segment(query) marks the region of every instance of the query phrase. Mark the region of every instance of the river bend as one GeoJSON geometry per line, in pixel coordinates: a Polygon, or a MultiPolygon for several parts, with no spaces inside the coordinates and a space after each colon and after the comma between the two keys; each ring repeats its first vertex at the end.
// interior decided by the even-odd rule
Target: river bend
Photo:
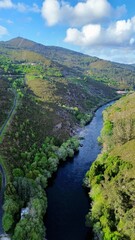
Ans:
{"type": "Polygon", "coordinates": [[[97,110],[93,119],[89,125],[88,125],[81,131],[80,136],[84,137],[81,143],[82,143],[83,147],[80,147],[79,152],[72,161],[68,161],[62,164],[59,169],[47,190],[48,206],[45,225],[47,229],[47,240],[81,240],[92,239],[92,234],[90,230],[85,225],[85,217],[88,212],[89,208],[89,199],[85,191],[82,186],[83,179],[87,171],[90,167],[92,163],[100,152],[101,148],[98,144],[97,139],[100,134],[101,129],[103,124],[102,113],[105,108],[111,104],[111,102],[101,107],[97,110]]]}

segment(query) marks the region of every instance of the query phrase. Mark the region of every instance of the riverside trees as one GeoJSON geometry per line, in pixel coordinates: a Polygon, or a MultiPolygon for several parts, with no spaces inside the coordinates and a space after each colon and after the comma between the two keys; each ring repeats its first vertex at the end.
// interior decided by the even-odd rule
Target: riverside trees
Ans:
{"type": "Polygon", "coordinates": [[[86,221],[88,225],[93,225],[94,232],[97,239],[110,240],[134,240],[135,233],[134,228],[135,221],[133,217],[135,213],[135,190],[134,192],[135,184],[135,122],[135,107],[134,109],[135,94],[133,94],[122,98],[104,112],[104,125],[101,134],[100,140],[103,145],[103,152],[98,157],[86,175],[85,181],[84,181],[87,186],[91,188],[90,192],[90,196],[92,200],[92,206],[87,216],[87,221],[86,221]]]}
{"type": "Polygon", "coordinates": [[[44,191],[47,186],[48,180],[57,169],[60,161],[65,161],[69,157],[73,157],[75,151],[78,151],[79,143],[78,138],[74,137],[65,142],[60,146],[56,145],[53,138],[47,138],[39,149],[36,144],[33,144],[30,151],[25,152],[25,154],[20,154],[24,163],[23,167],[13,169],[13,175],[12,184],[8,183],[6,187],[5,196],[4,210],[3,223],[4,230],[9,233],[9,232],[13,232],[13,240],[22,240],[27,239],[31,240],[35,239],[36,240],[43,239],[45,235],[45,230],[43,222],[43,217],[45,214],[47,206],[47,199],[44,191]],[[29,210],[27,215],[23,218],[21,218],[21,209],[27,206],[29,210]]]}

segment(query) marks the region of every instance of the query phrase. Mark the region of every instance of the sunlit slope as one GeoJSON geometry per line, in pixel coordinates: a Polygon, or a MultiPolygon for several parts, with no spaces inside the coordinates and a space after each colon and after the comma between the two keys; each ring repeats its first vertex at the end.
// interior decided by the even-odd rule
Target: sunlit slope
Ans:
{"type": "MultiPolygon", "coordinates": [[[[43,219],[47,205],[45,193],[44,189],[46,188],[48,179],[57,170],[58,162],[74,155],[74,149],[78,150],[79,143],[75,138],[65,142],[69,137],[74,136],[79,128],[89,122],[92,117],[94,110],[99,106],[116,97],[114,88],[108,87],[108,83],[103,84],[102,82],[89,76],[89,70],[92,63],[100,61],[96,58],[91,57],[65,49],[53,47],[47,47],[22,38],[18,38],[7,42],[1,42],[0,45],[1,56],[0,61],[0,71],[1,73],[0,86],[5,89],[0,92],[1,108],[6,120],[7,113],[14,103],[14,97],[17,96],[17,104],[9,126],[7,126],[3,141],[0,146],[1,159],[6,167],[10,180],[7,185],[5,193],[4,213],[3,222],[4,230],[14,235],[14,239],[42,239],[45,234],[43,219]],[[28,218],[20,219],[21,208],[29,206],[30,212],[28,218]],[[5,107],[4,101],[6,101],[8,107],[5,107]]],[[[126,122],[114,121],[113,112],[120,113],[124,111],[120,105],[108,115],[107,128],[102,134],[101,139],[104,144],[104,148],[108,151],[101,160],[106,161],[96,171],[88,174],[87,182],[92,181],[92,185],[96,184],[97,189],[93,191],[96,196],[96,200],[100,200],[95,207],[96,215],[92,215],[92,222],[97,223],[98,233],[102,230],[108,234],[114,234],[122,239],[123,236],[129,237],[132,233],[126,233],[121,231],[121,227],[124,222],[123,204],[119,209],[119,200],[116,202],[117,218],[114,222],[115,207],[114,200],[109,192],[111,185],[117,200],[117,190],[115,193],[115,177],[124,170],[124,178],[130,169],[134,171],[133,162],[122,158],[124,157],[116,152],[126,152],[127,145],[132,143],[131,149],[132,149],[134,138],[131,138],[134,132],[130,133],[134,122],[128,120],[133,117],[127,118],[129,125],[126,129],[126,122]],[[116,133],[123,132],[123,128],[126,133],[122,138],[116,133]],[[117,123],[121,122],[118,126],[119,131],[117,131],[117,123]],[[106,204],[105,198],[109,199],[106,204]],[[119,147],[125,149],[120,151],[119,147]],[[116,153],[113,153],[115,147],[116,153]],[[114,127],[115,132],[112,133],[114,127]],[[102,213],[106,215],[102,217],[102,213]],[[117,231],[116,235],[113,231],[117,231]],[[112,138],[109,139],[110,134],[112,138]],[[112,201],[114,208],[112,208],[112,201]]],[[[120,185],[122,192],[120,199],[128,202],[123,196],[124,189],[120,185]]],[[[129,102],[124,103],[127,109],[125,116],[130,108],[129,102]]],[[[132,211],[133,199],[128,208],[132,211]]],[[[130,151],[130,159],[133,159],[132,151],[130,151]]]]}
{"type": "Polygon", "coordinates": [[[93,164],[89,172],[87,172],[85,181],[91,186],[90,196],[93,202],[92,207],[92,211],[88,213],[87,220],[88,225],[91,221],[96,236],[100,239],[127,239],[134,240],[135,234],[135,228],[134,230],[135,222],[135,109],[134,105],[135,99],[135,93],[133,94],[122,98],[104,112],[104,126],[102,130],[100,140],[103,144],[103,153],[99,155],[97,159],[93,164]]]}
{"type": "Polygon", "coordinates": [[[134,67],[130,65],[115,63],[107,61],[102,60],[98,60],[98,61],[91,63],[88,72],[87,70],[87,75],[96,80],[104,83],[115,88],[123,89],[123,90],[127,89],[131,89],[135,87],[135,67],[134,67]]]}
{"type": "Polygon", "coordinates": [[[118,89],[130,89],[134,88],[135,84],[135,67],[132,65],[120,64],[102,60],[96,57],[92,57],[81,53],[58,47],[50,46],[45,46],[29,40],[22,38],[19,37],[6,42],[1,42],[1,44],[3,44],[9,48],[20,49],[25,49],[33,51],[39,53],[49,59],[54,61],[63,66],[65,66],[65,69],[72,68],[72,72],[74,70],[78,75],[82,74],[90,77],[95,80],[97,80],[101,82],[103,82],[107,85],[112,86],[118,89]]]}
{"type": "Polygon", "coordinates": [[[42,118],[41,123],[46,126],[44,132],[45,135],[58,135],[59,130],[59,136],[66,137],[73,134],[71,129],[76,128],[81,124],[82,126],[91,119],[92,113],[96,107],[113,98],[116,96],[115,91],[109,87],[88,77],[75,71],[75,69],[60,64],[47,58],[40,54],[32,51],[13,47],[5,45],[1,49],[1,67],[5,81],[7,81],[10,87],[17,90],[22,97],[21,102],[25,104],[25,108],[29,102],[26,103],[26,99],[31,102],[31,109],[35,109],[34,105],[38,108],[38,112],[41,111],[38,115],[42,118]]]}

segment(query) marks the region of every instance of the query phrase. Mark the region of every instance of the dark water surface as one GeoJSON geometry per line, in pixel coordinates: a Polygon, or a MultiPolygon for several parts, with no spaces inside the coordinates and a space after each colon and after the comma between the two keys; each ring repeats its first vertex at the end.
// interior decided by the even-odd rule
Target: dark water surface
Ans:
{"type": "Polygon", "coordinates": [[[107,104],[97,110],[93,119],[89,125],[88,125],[81,131],[80,136],[82,136],[86,139],[82,140],[83,147],[80,147],[79,152],[72,161],[68,161],[60,166],[58,171],[54,179],[50,185],[47,190],[48,206],[45,225],[47,229],[47,240],[81,240],[92,239],[92,234],[89,228],[85,227],[85,217],[88,212],[90,206],[89,201],[88,195],[82,186],[84,176],[89,169],[92,163],[96,158],[99,153],[100,153],[101,149],[97,142],[97,138],[100,134],[103,122],[102,119],[102,111],[111,104],[107,104]]]}
{"type": "Polygon", "coordinates": [[[4,198],[4,191],[6,184],[6,180],[4,171],[0,163],[0,172],[2,179],[2,186],[0,186],[0,234],[3,234],[4,232],[2,225],[2,221],[3,211],[3,207],[2,209],[4,198]]]}

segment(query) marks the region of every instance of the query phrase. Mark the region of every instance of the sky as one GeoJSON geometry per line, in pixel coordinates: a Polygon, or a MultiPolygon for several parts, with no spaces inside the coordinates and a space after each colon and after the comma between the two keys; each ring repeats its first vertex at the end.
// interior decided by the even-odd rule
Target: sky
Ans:
{"type": "Polygon", "coordinates": [[[48,46],[58,46],[63,47],[101,58],[117,62],[126,63],[135,63],[135,4],[134,0],[63,0],[24,0],[20,1],[12,0],[0,0],[0,41],[5,41],[19,36],[25,38],[41,43],[48,46]]]}

